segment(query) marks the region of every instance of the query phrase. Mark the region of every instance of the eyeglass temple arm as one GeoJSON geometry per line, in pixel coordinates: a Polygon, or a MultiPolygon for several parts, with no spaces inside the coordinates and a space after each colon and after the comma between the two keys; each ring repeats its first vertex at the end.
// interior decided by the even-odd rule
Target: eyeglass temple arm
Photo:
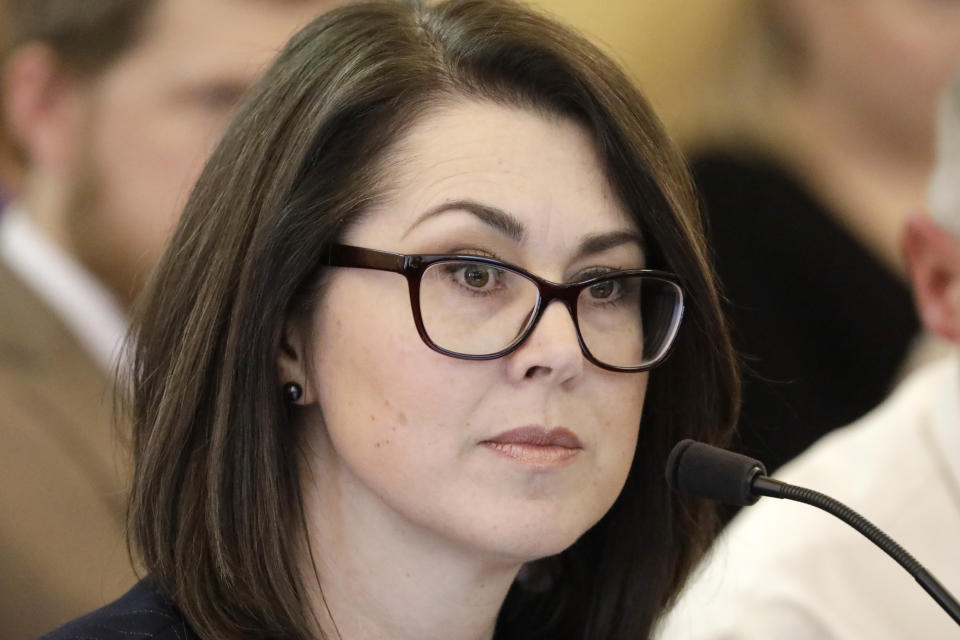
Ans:
{"type": "Polygon", "coordinates": [[[403,271],[407,261],[407,256],[400,254],[339,244],[335,244],[330,247],[327,258],[327,265],[335,266],[365,268],[399,273],[403,271]]]}

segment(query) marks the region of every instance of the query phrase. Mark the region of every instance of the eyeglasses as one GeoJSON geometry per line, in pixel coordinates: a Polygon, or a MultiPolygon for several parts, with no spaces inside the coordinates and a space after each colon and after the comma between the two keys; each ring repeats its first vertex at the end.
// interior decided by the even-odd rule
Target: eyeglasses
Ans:
{"type": "Polygon", "coordinates": [[[588,361],[609,371],[632,372],[648,370],[665,360],[677,334],[683,314],[683,292],[674,275],[656,270],[630,270],[606,272],[580,281],[564,284],[550,282],[517,267],[492,258],[466,255],[407,255],[337,244],[330,248],[327,261],[329,266],[371,269],[398,273],[406,276],[415,325],[424,343],[433,350],[455,358],[481,360],[500,358],[518,348],[534,329],[550,302],[562,301],[572,317],[582,352],[588,361]]]}

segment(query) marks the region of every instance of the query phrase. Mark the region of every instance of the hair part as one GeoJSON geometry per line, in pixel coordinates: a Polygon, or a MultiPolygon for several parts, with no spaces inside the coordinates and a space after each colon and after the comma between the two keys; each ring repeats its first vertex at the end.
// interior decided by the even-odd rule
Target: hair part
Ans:
{"type": "Polygon", "coordinates": [[[370,1],[332,10],[295,35],[237,115],[198,181],[175,234],[135,315],[130,344],[135,344],[131,402],[135,472],[130,507],[131,543],[159,587],[175,600],[201,637],[310,637],[318,628],[306,598],[309,558],[324,551],[309,547],[300,481],[304,472],[293,410],[283,402],[276,363],[285,324],[292,313],[310,314],[322,292],[324,252],[386,195],[392,150],[416,121],[453,99],[487,100],[575,119],[591,132],[609,180],[646,239],[650,265],[678,273],[687,294],[687,314],[671,358],[651,374],[634,463],[622,493],[609,513],[568,550],[529,565],[539,589],[518,581],[508,595],[498,623],[497,638],[645,638],[710,539],[716,522],[710,505],[669,492],[663,466],[673,443],[685,437],[724,443],[737,415],[738,380],[728,336],[722,319],[693,192],[683,161],[646,103],[619,68],[585,39],[539,14],[508,0],[452,0],[441,3],[370,1]]]}

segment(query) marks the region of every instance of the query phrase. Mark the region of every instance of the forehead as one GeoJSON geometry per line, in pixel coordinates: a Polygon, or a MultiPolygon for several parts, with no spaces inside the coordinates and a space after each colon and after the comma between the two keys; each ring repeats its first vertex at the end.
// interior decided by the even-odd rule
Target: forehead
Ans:
{"type": "MultiPolygon", "coordinates": [[[[528,230],[528,237],[557,246],[571,244],[584,235],[636,228],[609,183],[590,133],[573,120],[515,107],[477,101],[461,101],[439,107],[421,118],[397,147],[387,168],[387,202],[374,215],[381,238],[386,242],[405,236],[423,213],[444,204],[464,200],[477,201],[511,214],[528,230]]],[[[437,224],[450,224],[454,216],[438,216],[437,224]]]]}

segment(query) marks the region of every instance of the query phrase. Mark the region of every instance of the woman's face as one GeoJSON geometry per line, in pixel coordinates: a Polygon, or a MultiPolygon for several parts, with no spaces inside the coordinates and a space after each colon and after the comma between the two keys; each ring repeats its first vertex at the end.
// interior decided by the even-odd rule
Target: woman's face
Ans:
{"type": "MultiPolygon", "coordinates": [[[[309,515],[347,530],[361,520],[367,530],[383,527],[481,553],[504,562],[520,562],[562,551],[602,517],[616,499],[627,477],[636,446],[647,374],[606,372],[584,360],[570,315],[562,304],[552,303],[527,341],[505,358],[483,361],[458,360],[430,350],[417,335],[405,277],[394,273],[354,268],[334,268],[312,320],[313,343],[299,350],[299,361],[313,370],[302,402],[322,409],[307,412],[306,437],[321,507],[309,515]]],[[[400,253],[468,253],[499,258],[555,282],[569,281],[600,268],[642,268],[645,260],[636,229],[607,182],[588,134],[574,122],[482,102],[458,102],[427,114],[403,141],[389,171],[388,200],[348,232],[345,244],[400,253]],[[468,201],[500,214],[483,215],[451,203],[468,201]],[[612,246],[587,241],[613,237],[612,246]]]]}

